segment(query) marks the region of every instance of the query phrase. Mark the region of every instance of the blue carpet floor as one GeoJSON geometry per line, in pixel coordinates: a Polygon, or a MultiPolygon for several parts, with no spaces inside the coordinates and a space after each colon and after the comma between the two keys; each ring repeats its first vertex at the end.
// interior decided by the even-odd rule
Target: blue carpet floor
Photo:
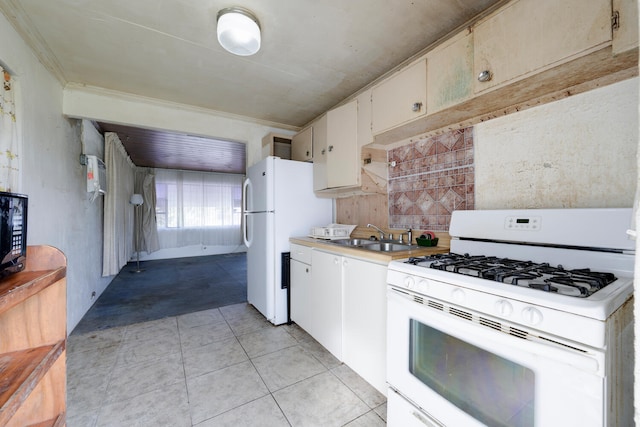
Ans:
{"type": "Polygon", "coordinates": [[[246,280],[246,253],[241,253],[162,260],[142,261],[139,267],[145,271],[135,274],[136,262],[128,263],[114,279],[74,329],[72,334],[78,334],[189,313],[243,302],[247,301],[246,280]]]}

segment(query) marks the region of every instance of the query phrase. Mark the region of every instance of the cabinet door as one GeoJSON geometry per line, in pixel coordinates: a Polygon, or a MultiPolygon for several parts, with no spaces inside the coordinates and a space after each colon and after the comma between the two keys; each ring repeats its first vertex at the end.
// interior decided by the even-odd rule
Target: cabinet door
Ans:
{"type": "Polygon", "coordinates": [[[426,59],[423,59],[392,76],[373,88],[372,93],[372,131],[374,135],[424,115],[426,111],[426,100],[427,96],[426,81],[426,59]]]}
{"type": "Polygon", "coordinates": [[[613,0],[613,11],[618,15],[618,28],[613,30],[613,54],[615,55],[638,47],[639,43],[638,8],[638,0],[613,0]]]}
{"type": "Polygon", "coordinates": [[[313,165],[313,182],[314,191],[322,190],[327,188],[328,181],[327,180],[327,116],[326,114],[312,124],[313,132],[313,147],[312,149],[314,162],[313,165]]]}
{"type": "Polygon", "coordinates": [[[303,329],[308,331],[308,328],[314,315],[313,313],[315,306],[311,296],[312,276],[311,265],[292,259],[290,266],[290,273],[291,277],[290,288],[290,299],[291,303],[290,310],[291,319],[303,329]]]}
{"type": "Polygon", "coordinates": [[[292,137],[291,146],[291,156],[292,160],[303,161],[312,161],[313,159],[312,153],[313,141],[313,127],[311,126],[298,133],[292,137]]]}
{"type": "Polygon", "coordinates": [[[342,361],[342,297],[341,293],[342,285],[342,256],[315,250],[312,253],[312,268],[313,268],[311,297],[314,304],[314,317],[307,331],[322,345],[338,359],[342,361]]]}
{"type": "Polygon", "coordinates": [[[469,31],[464,31],[427,54],[427,91],[429,95],[427,99],[427,111],[431,114],[470,99],[473,95],[474,80],[473,59],[473,33],[469,31]]]}
{"type": "Polygon", "coordinates": [[[359,184],[359,176],[360,172],[357,128],[358,124],[358,108],[357,99],[353,101],[329,111],[327,114],[327,187],[332,188],[349,186],[353,186],[359,184]]]}
{"type": "Polygon", "coordinates": [[[364,146],[373,142],[373,137],[371,127],[371,89],[367,89],[357,96],[357,117],[358,115],[357,132],[358,144],[359,150],[364,146]]]}
{"type": "Polygon", "coordinates": [[[379,391],[386,395],[386,284],[387,266],[351,258],[345,257],[343,264],[343,361],[352,369],[379,391]]]}
{"type": "Polygon", "coordinates": [[[519,0],[511,3],[479,24],[474,29],[474,73],[477,77],[481,72],[488,71],[492,76],[489,81],[474,80],[476,93],[525,76],[535,71],[540,71],[604,46],[611,41],[611,0],[571,0],[555,1],[519,0]]]}

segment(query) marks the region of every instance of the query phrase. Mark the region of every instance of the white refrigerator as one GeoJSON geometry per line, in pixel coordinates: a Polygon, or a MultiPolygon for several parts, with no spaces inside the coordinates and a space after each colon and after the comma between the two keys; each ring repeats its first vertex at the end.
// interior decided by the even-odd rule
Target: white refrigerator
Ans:
{"type": "Polygon", "coordinates": [[[313,191],[313,163],[286,160],[275,157],[268,157],[249,168],[243,186],[243,237],[247,250],[247,300],[272,323],[278,325],[287,322],[288,317],[287,300],[288,289],[282,284],[282,253],[289,252],[289,237],[308,235],[312,227],[326,225],[332,222],[333,214],[333,199],[316,197],[313,191]]]}

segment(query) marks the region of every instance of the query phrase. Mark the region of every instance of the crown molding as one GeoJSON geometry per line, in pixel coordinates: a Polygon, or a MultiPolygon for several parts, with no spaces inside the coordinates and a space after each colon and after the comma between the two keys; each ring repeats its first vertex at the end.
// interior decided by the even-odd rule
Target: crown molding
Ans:
{"type": "MultiPolygon", "coordinates": [[[[107,99],[123,101],[128,103],[141,104],[200,115],[214,117],[243,122],[266,127],[297,132],[301,129],[300,127],[269,121],[257,119],[249,117],[191,105],[178,103],[161,99],[148,97],[104,88],[100,87],[71,82],[65,85],[64,90],[65,94],[82,93],[107,99]]],[[[70,114],[66,111],[63,111],[64,114],[70,114]]]]}
{"type": "Polygon", "coordinates": [[[20,36],[31,49],[34,54],[47,70],[60,82],[62,86],[66,85],[67,81],[62,67],[44,39],[37,30],[18,0],[0,0],[0,10],[20,36]]]}

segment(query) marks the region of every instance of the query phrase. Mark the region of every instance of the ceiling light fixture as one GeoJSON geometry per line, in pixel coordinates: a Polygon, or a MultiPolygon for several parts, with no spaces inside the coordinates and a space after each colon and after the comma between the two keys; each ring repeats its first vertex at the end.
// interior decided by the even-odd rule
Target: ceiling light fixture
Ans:
{"type": "Polygon", "coordinates": [[[261,43],[260,25],[257,19],[249,10],[239,7],[230,7],[219,11],[217,17],[217,37],[219,42],[224,49],[236,55],[243,56],[249,56],[254,54],[260,49],[261,43]]]}

